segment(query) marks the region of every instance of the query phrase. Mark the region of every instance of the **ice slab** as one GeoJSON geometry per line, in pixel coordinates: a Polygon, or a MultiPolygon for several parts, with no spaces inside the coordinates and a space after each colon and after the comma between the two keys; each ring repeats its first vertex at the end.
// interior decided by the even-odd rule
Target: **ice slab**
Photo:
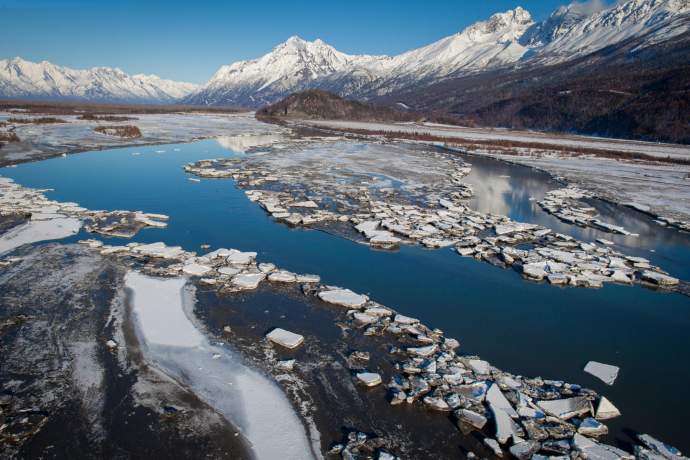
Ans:
{"type": "Polygon", "coordinates": [[[304,336],[285,330],[281,328],[276,328],[271,331],[266,337],[272,342],[287,348],[292,349],[296,348],[304,342],[304,336]]]}
{"type": "Polygon", "coordinates": [[[564,419],[568,419],[578,415],[582,415],[591,412],[591,404],[585,397],[574,397],[570,398],[553,400],[542,400],[537,402],[537,405],[548,414],[564,419]]]}
{"type": "Polygon", "coordinates": [[[382,382],[381,376],[377,373],[364,372],[357,374],[357,380],[366,386],[371,387],[381,384],[382,382]]]}
{"type": "Polygon", "coordinates": [[[78,233],[82,223],[77,219],[73,218],[62,217],[45,220],[32,220],[11,229],[0,236],[0,254],[7,253],[25,244],[30,244],[42,241],[61,239],[78,233]]]}
{"type": "Polygon", "coordinates": [[[202,265],[195,263],[191,263],[183,266],[182,271],[186,274],[193,276],[201,276],[207,273],[212,270],[210,267],[202,265]]]}
{"type": "Polygon", "coordinates": [[[605,420],[617,417],[621,415],[620,411],[609,401],[606,397],[602,396],[597,407],[596,411],[595,418],[599,420],[605,420]]]}
{"type": "Polygon", "coordinates": [[[334,289],[320,292],[318,295],[320,299],[326,302],[339,305],[353,308],[360,307],[366,303],[368,299],[366,296],[354,293],[354,292],[348,289],[334,289]]]}
{"type": "Polygon", "coordinates": [[[619,367],[612,365],[605,364],[594,361],[590,361],[585,365],[584,371],[598,378],[608,385],[613,385],[618,375],[619,367]]]}
{"type": "Polygon", "coordinates": [[[486,399],[492,408],[493,409],[498,409],[505,413],[509,416],[513,418],[519,418],[517,413],[510,403],[505,397],[497,385],[493,384],[489,389],[486,395],[486,399]]]}

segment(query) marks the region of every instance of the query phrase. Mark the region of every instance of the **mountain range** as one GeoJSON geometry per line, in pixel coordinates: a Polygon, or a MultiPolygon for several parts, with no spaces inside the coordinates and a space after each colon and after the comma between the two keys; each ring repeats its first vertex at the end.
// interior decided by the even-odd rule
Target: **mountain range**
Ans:
{"type": "Polygon", "coordinates": [[[477,74],[498,69],[512,71],[528,67],[557,65],[636,40],[633,52],[638,53],[647,47],[672,41],[690,31],[690,0],[629,0],[599,11],[590,11],[587,4],[576,3],[556,9],[545,21],[535,22],[528,11],[520,7],[491,16],[488,20],[475,23],[462,31],[424,47],[393,56],[351,55],[343,53],[320,40],[309,41],[293,36],[260,58],[222,66],[205,85],[184,98],[185,102],[204,105],[235,105],[256,107],[273,102],[293,92],[311,88],[327,90],[343,96],[365,99],[374,99],[412,89],[418,90],[445,80],[477,74]]]}
{"type": "Polygon", "coordinates": [[[690,127],[685,119],[690,111],[690,0],[620,0],[606,8],[595,2],[575,3],[559,8],[543,21],[534,21],[530,13],[521,7],[497,14],[429,45],[394,56],[346,54],[318,39],[310,42],[294,35],[262,57],[221,66],[206,84],[200,86],[141,75],[130,76],[117,69],[102,67],[76,71],[44,62],[35,64],[17,58],[0,62],[0,97],[69,98],[118,101],[175,102],[194,105],[258,108],[273,103],[293,93],[308,89],[324,90],[347,98],[410,109],[416,113],[439,113],[465,124],[571,131],[616,136],[690,142],[690,127]]]}
{"type": "Polygon", "coordinates": [[[46,61],[35,63],[18,58],[0,60],[0,97],[7,98],[72,99],[106,102],[174,102],[198,89],[199,85],[162,79],[155,75],[129,75],[117,68],[103,67],[96,67],[86,70],[73,69],[56,65],[46,61]]]}

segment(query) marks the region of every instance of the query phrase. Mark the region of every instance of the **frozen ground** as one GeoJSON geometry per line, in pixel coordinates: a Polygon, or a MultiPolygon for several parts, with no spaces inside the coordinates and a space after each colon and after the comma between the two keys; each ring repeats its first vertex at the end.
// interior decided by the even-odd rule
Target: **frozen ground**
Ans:
{"type": "Polygon", "coordinates": [[[667,144],[572,135],[558,135],[528,131],[520,131],[496,128],[471,128],[428,123],[384,123],[329,120],[310,120],[305,124],[322,127],[375,131],[400,132],[412,134],[426,134],[439,137],[454,138],[470,141],[506,141],[526,143],[534,143],[569,147],[605,150],[615,152],[625,152],[660,157],[667,157],[690,160],[690,146],[667,144]]]}
{"type": "Polygon", "coordinates": [[[220,137],[231,146],[245,147],[257,142],[265,142],[268,138],[254,138],[254,136],[275,136],[286,131],[282,128],[269,124],[257,123],[252,113],[234,114],[205,114],[178,113],[174,114],[132,114],[136,119],[121,124],[136,125],[142,133],[142,138],[126,139],[103,135],[93,131],[96,126],[117,124],[119,123],[78,120],[76,116],[59,116],[69,123],[39,124],[16,124],[16,133],[22,142],[5,144],[0,150],[0,166],[56,156],[67,153],[122,146],[186,142],[203,138],[220,137]]]}
{"type": "Polygon", "coordinates": [[[193,291],[184,290],[187,280],[183,278],[164,279],[154,278],[135,272],[129,272],[125,280],[126,286],[133,292],[133,309],[146,350],[144,354],[165,372],[185,385],[191,387],[197,395],[242,429],[257,457],[261,459],[306,459],[314,457],[302,423],[294,411],[286,397],[277,386],[266,377],[242,364],[239,358],[226,348],[210,344],[188,318],[184,303],[193,301],[193,291]]]}

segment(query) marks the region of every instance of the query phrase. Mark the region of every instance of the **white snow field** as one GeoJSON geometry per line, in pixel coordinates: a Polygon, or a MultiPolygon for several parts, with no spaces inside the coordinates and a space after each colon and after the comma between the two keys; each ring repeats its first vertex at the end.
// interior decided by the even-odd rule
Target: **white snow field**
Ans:
{"type": "Polygon", "coordinates": [[[186,278],[161,279],[149,277],[131,270],[126,276],[125,285],[132,293],[133,314],[142,343],[146,359],[188,388],[240,429],[250,443],[256,458],[265,459],[292,459],[296,460],[317,458],[318,440],[309,440],[304,427],[285,395],[275,383],[260,373],[245,366],[232,351],[220,345],[212,345],[189,318],[194,301],[194,289],[188,287],[186,278]]]}

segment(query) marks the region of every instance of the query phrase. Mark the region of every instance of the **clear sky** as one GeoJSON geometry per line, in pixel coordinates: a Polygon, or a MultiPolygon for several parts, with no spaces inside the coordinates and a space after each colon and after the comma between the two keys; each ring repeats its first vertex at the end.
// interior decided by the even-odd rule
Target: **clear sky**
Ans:
{"type": "Polygon", "coordinates": [[[346,53],[394,54],[427,44],[458,31],[475,21],[485,19],[494,13],[520,6],[530,11],[535,19],[542,19],[567,0],[492,0],[476,1],[454,0],[329,0],[313,1],[283,0],[205,1],[149,0],[0,0],[0,59],[18,56],[34,61],[47,60],[57,64],[78,68],[101,66],[118,67],[129,73],[154,73],[166,78],[203,83],[222,65],[238,60],[255,58],[270,51],[276,45],[294,34],[310,40],[319,38],[346,53]]]}

